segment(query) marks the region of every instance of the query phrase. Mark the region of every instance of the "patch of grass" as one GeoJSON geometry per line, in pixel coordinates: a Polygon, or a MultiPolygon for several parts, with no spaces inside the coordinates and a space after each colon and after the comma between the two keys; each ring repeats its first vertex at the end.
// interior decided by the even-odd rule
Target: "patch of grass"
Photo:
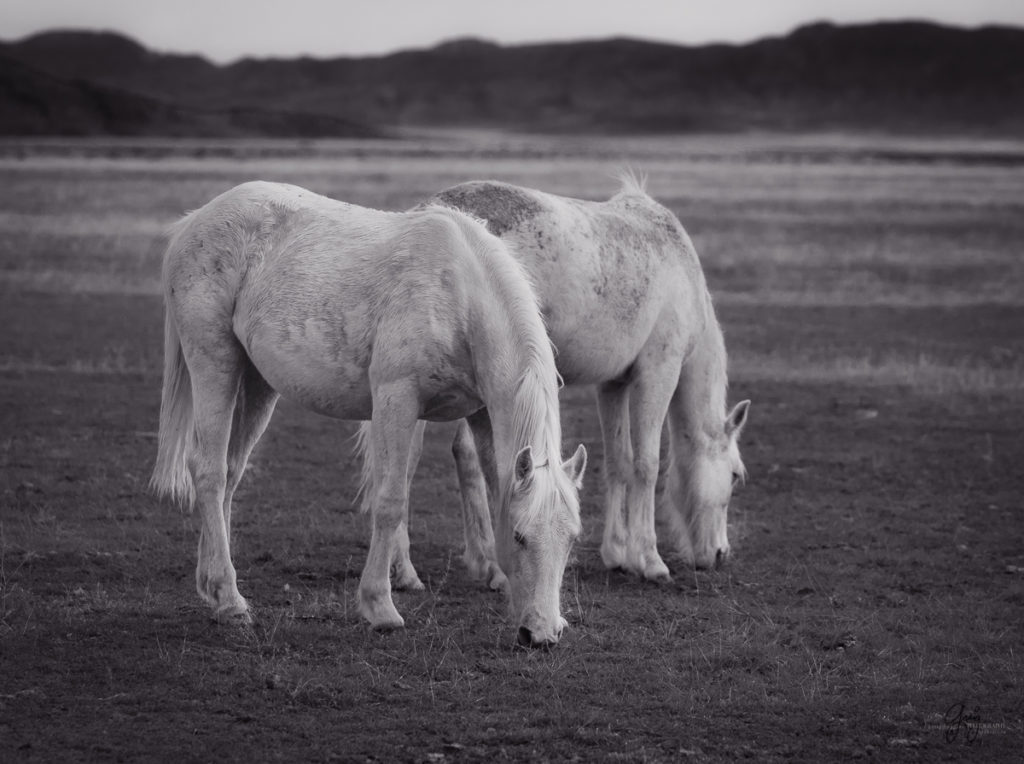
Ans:
{"type": "MultiPolygon", "coordinates": [[[[1015,392],[1024,389],[1024,363],[1017,361],[1008,367],[998,368],[966,360],[953,363],[941,361],[923,354],[910,358],[891,355],[879,358],[869,353],[859,358],[841,357],[824,359],[777,354],[754,355],[749,353],[730,359],[730,376],[749,382],[771,381],[776,382],[806,382],[815,384],[842,383],[872,386],[905,386],[914,390],[939,395],[975,394],[1015,392]]],[[[864,417],[870,417],[870,412],[865,410],[864,417]]]]}
{"type": "Polygon", "coordinates": [[[66,359],[59,363],[48,362],[37,357],[26,359],[0,356],[0,372],[21,374],[38,373],[85,375],[120,375],[127,374],[152,376],[162,374],[162,361],[158,358],[156,349],[143,355],[136,349],[129,349],[123,346],[108,346],[101,354],[95,357],[84,358],[80,357],[66,359]]]}
{"type": "Polygon", "coordinates": [[[6,270],[0,273],[0,284],[4,289],[22,291],[47,292],[58,294],[127,295],[142,295],[157,296],[162,294],[158,276],[151,272],[144,274],[133,274],[113,271],[107,272],[84,272],[73,273],[55,269],[36,270],[23,268],[6,270]]]}

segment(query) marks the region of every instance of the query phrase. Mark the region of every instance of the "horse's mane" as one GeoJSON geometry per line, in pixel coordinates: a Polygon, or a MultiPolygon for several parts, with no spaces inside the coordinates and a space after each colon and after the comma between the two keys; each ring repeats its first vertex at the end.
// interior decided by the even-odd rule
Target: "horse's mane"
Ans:
{"type": "Polygon", "coordinates": [[[513,416],[513,426],[517,449],[529,445],[542,450],[538,457],[559,456],[561,436],[557,397],[557,382],[559,378],[554,360],[554,349],[546,331],[536,290],[525,268],[509,251],[512,246],[489,233],[484,223],[447,208],[440,207],[453,215],[466,236],[466,242],[489,267],[483,269],[493,289],[500,297],[499,306],[506,310],[506,325],[515,336],[511,345],[516,351],[523,371],[515,386],[513,416]],[[547,453],[553,448],[554,454],[547,453]]]}
{"type": "Polygon", "coordinates": [[[488,264],[484,271],[493,289],[500,297],[499,303],[506,313],[505,325],[514,336],[510,345],[517,356],[515,365],[523,370],[513,389],[512,414],[513,446],[514,452],[530,445],[535,466],[533,481],[551,481],[553,486],[537,485],[516,523],[517,528],[530,524],[538,517],[549,515],[556,494],[564,502],[571,505],[570,480],[557,478],[561,473],[561,430],[558,399],[559,377],[554,360],[554,349],[544,324],[537,292],[524,266],[509,252],[510,244],[490,234],[482,222],[441,206],[454,215],[474,253],[488,264]]]}
{"type": "Polygon", "coordinates": [[[726,409],[728,378],[728,362],[723,330],[717,318],[710,292],[705,285],[703,302],[705,329],[704,333],[705,351],[709,354],[708,361],[708,373],[711,381],[709,395],[710,411],[725,417],[726,409]]]}
{"type": "MultiPolygon", "coordinates": [[[[723,332],[715,314],[710,291],[701,286],[699,313],[704,326],[697,334],[697,341],[684,362],[682,375],[690,374],[689,379],[681,379],[677,391],[685,411],[681,418],[686,424],[687,434],[681,436],[691,443],[687,448],[673,442],[663,466],[666,480],[659,502],[659,512],[668,518],[681,539],[698,532],[705,533],[709,531],[696,509],[699,505],[705,473],[700,467],[706,463],[701,457],[705,448],[713,444],[720,435],[727,414],[726,405],[728,384],[726,351],[723,332]]],[[[748,473],[741,459],[734,467],[744,482],[748,473]]]]}
{"type": "MultiPolygon", "coordinates": [[[[557,392],[560,379],[554,361],[554,350],[544,325],[538,297],[526,269],[509,251],[511,245],[488,232],[484,222],[444,205],[429,204],[417,208],[416,213],[431,212],[443,214],[458,226],[465,243],[486,266],[482,269],[491,287],[499,296],[496,307],[505,311],[505,320],[500,323],[513,335],[509,345],[517,357],[505,359],[510,368],[501,372],[508,378],[519,368],[523,369],[513,389],[512,413],[513,446],[515,453],[527,446],[532,447],[535,464],[550,463],[560,469],[561,432],[557,392]]],[[[361,497],[362,510],[368,509],[370,498],[368,490],[372,480],[372,451],[368,444],[369,426],[365,422],[356,435],[356,448],[363,456],[363,469],[356,499],[361,497]]],[[[554,492],[540,490],[532,493],[540,499],[524,513],[520,522],[526,522],[544,509],[544,497],[551,497],[554,492]]],[[[560,482],[556,481],[561,492],[567,490],[560,482]]],[[[541,479],[541,471],[535,471],[535,478],[541,479]]]]}

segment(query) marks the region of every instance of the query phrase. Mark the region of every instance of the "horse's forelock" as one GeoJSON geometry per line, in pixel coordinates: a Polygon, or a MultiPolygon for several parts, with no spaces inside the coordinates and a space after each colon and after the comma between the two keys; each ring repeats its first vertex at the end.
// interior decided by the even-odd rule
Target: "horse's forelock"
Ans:
{"type": "Polygon", "coordinates": [[[512,523],[514,532],[519,532],[535,525],[550,527],[559,503],[570,508],[575,500],[571,481],[562,471],[560,462],[554,461],[542,467],[534,469],[528,501],[519,505],[512,523]]]}

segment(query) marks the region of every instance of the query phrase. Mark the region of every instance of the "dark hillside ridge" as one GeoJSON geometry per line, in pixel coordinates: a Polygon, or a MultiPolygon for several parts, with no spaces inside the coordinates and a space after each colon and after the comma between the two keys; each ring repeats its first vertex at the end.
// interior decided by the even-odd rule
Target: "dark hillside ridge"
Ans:
{"type": "Polygon", "coordinates": [[[842,27],[823,23],[802,27],[787,36],[740,45],[679,46],[628,39],[508,46],[470,39],[455,40],[432,48],[364,58],[246,59],[220,67],[200,57],[156,53],[112,33],[52,32],[0,46],[0,53],[60,78],[70,77],[195,109],[253,108],[321,115],[363,124],[490,126],[542,131],[651,132],[671,131],[857,129],[935,133],[958,132],[1013,134],[1024,128],[1024,30],[1010,27],[954,28],[921,22],[894,22],[842,27]]]}
{"type": "Polygon", "coordinates": [[[17,61],[0,56],[0,135],[224,137],[270,136],[323,137],[363,137],[378,135],[377,131],[332,115],[295,113],[237,106],[219,109],[181,106],[164,100],[82,80],[62,80],[17,61]]]}

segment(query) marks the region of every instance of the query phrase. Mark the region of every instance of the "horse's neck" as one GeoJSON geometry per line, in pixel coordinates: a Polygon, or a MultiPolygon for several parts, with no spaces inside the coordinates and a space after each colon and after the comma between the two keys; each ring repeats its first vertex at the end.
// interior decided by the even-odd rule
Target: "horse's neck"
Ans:
{"type": "Polygon", "coordinates": [[[703,330],[697,335],[693,348],[683,364],[679,386],[686,415],[687,426],[693,436],[701,432],[712,434],[720,430],[724,422],[727,387],[727,361],[723,335],[710,303],[710,296],[708,302],[703,330]]]}
{"type": "MultiPolygon", "coordinates": [[[[511,470],[517,452],[528,445],[532,448],[534,460],[538,462],[559,458],[561,436],[556,383],[557,375],[552,351],[532,294],[526,284],[503,284],[499,277],[492,287],[495,294],[481,294],[482,313],[486,317],[477,323],[473,346],[483,350],[476,360],[476,374],[492,424],[495,453],[500,471],[511,470]]],[[[522,278],[516,271],[512,278],[522,278]]]]}

